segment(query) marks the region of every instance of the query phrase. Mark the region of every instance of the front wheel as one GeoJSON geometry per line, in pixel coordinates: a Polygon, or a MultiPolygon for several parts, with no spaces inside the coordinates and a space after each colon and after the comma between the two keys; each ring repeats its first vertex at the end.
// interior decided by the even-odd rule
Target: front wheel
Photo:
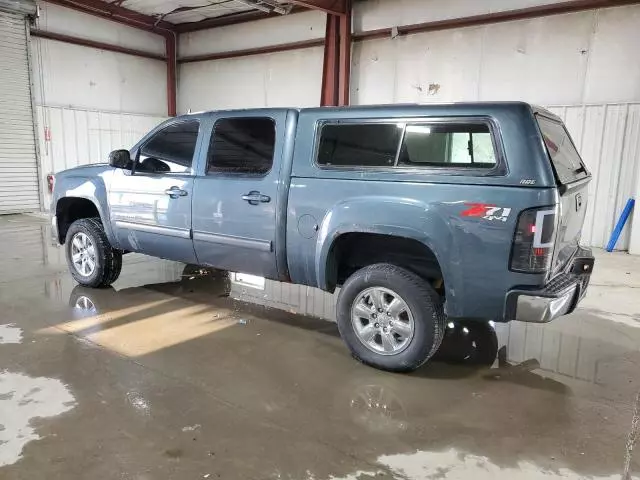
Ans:
{"type": "Polygon", "coordinates": [[[340,292],[337,305],[337,320],[341,336],[350,349],[355,358],[368,365],[384,370],[399,372],[408,372],[416,369],[428,360],[439,348],[444,334],[445,318],[442,303],[438,295],[428,282],[406,269],[391,264],[376,264],[361,269],[348,278],[340,292]]]}
{"type": "Polygon", "coordinates": [[[67,231],[65,245],[67,262],[72,275],[79,284],[88,287],[97,288],[109,286],[119,277],[122,266],[122,252],[112,248],[108,240],[102,224],[98,218],[87,218],[74,221],[67,231]]]}

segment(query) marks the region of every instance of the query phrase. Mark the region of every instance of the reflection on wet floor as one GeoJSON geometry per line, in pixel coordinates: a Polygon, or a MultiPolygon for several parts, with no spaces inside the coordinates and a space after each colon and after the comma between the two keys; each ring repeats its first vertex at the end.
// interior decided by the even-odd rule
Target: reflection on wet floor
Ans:
{"type": "MultiPolygon", "coordinates": [[[[126,255],[122,278],[110,289],[94,290],[76,286],[67,272],[62,250],[48,245],[46,226],[28,217],[14,217],[15,222],[0,221],[0,230],[10,254],[0,260],[0,421],[0,461],[2,479],[51,478],[129,478],[138,480],[176,478],[386,479],[532,478],[601,479],[639,478],[640,464],[633,450],[638,434],[638,392],[640,388],[640,328],[630,321],[615,321],[600,312],[617,311],[605,300],[550,325],[452,323],[437,359],[411,375],[393,375],[368,368],[350,359],[333,323],[313,317],[333,318],[333,298],[311,289],[218,274],[214,271],[136,255],[126,255]],[[43,410],[44,403],[24,397],[32,389],[53,400],[50,413],[43,410]],[[20,241],[24,236],[37,235],[41,243],[20,241]]],[[[592,293],[598,299],[597,281],[592,293]]]]}

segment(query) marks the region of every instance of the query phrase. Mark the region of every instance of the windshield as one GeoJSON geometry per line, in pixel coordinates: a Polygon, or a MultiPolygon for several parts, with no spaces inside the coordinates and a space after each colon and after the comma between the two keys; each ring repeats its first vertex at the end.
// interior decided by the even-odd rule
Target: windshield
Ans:
{"type": "Polygon", "coordinates": [[[537,116],[537,120],[540,127],[547,150],[560,183],[565,184],[579,180],[588,176],[588,172],[566,129],[563,124],[552,120],[542,116],[537,116]]]}

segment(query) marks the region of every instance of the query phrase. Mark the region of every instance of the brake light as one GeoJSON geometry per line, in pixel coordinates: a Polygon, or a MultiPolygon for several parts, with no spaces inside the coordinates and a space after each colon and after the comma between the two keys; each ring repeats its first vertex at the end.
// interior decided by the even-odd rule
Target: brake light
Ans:
{"type": "Polygon", "coordinates": [[[54,189],[55,183],[55,175],[51,173],[46,176],[48,192],[50,194],[52,194],[54,189]]]}
{"type": "Polygon", "coordinates": [[[513,242],[510,268],[514,271],[529,273],[545,273],[550,269],[552,260],[555,241],[557,211],[548,207],[525,210],[520,214],[513,242]]]}

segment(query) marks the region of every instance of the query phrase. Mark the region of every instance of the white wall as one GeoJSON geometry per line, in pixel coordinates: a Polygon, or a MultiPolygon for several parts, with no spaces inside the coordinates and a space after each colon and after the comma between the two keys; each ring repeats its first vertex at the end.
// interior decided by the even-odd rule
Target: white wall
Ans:
{"type": "Polygon", "coordinates": [[[200,31],[182,34],[179,39],[179,57],[240,50],[288,43],[307,40],[324,38],[326,25],[326,15],[321,12],[311,11],[288,16],[283,16],[200,31]]]}
{"type": "Polygon", "coordinates": [[[133,48],[143,51],[162,55],[165,51],[164,39],[160,36],[153,33],[134,28],[67,8],[41,1],[39,3],[40,15],[37,21],[37,27],[43,30],[89,39],[119,46],[133,48]]]}
{"type": "MultiPolygon", "coordinates": [[[[42,105],[95,109],[105,111],[158,115],[167,115],[166,84],[166,67],[165,62],[34,37],[32,41],[32,59],[34,74],[36,104],[42,105]]],[[[164,54],[164,39],[160,36],[59,6],[41,3],[41,17],[36,21],[39,29],[140,50],[156,54],[164,54]]]]}
{"type": "Polygon", "coordinates": [[[40,105],[95,109],[105,111],[160,115],[167,116],[166,67],[165,62],[39,38],[32,38],[36,103],[40,105]]]}
{"type": "MultiPolygon", "coordinates": [[[[322,46],[304,49],[221,60],[187,63],[179,65],[178,112],[233,108],[273,106],[292,106],[297,107],[318,106],[320,101],[323,54],[322,46]]],[[[326,24],[326,15],[318,12],[308,12],[180,35],[179,57],[239,50],[323,38],[326,24]]]]}
{"type": "Polygon", "coordinates": [[[354,32],[361,32],[396,26],[430,22],[459,18],[538,6],[564,2],[567,0],[366,0],[354,2],[354,32]]]}
{"type": "Polygon", "coordinates": [[[181,64],[179,68],[179,81],[178,108],[180,112],[235,108],[266,107],[295,107],[318,106],[320,102],[320,97],[323,57],[323,47],[221,60],[181,64]]]}
{"type": "Polygon", "coordinates": [[[472,100],[521,100],[542,104],[585,104],[640,101],[640,65],[636,53],[640,38],[640,6],[630,6],[546,17],[475,27],[419,34],[355,43],[353,56],[352,102],[360,104],[387,102],[432,102],[472,100]],[[429,92],[429,84],[439,85],[437,93],[429,92]]]}

